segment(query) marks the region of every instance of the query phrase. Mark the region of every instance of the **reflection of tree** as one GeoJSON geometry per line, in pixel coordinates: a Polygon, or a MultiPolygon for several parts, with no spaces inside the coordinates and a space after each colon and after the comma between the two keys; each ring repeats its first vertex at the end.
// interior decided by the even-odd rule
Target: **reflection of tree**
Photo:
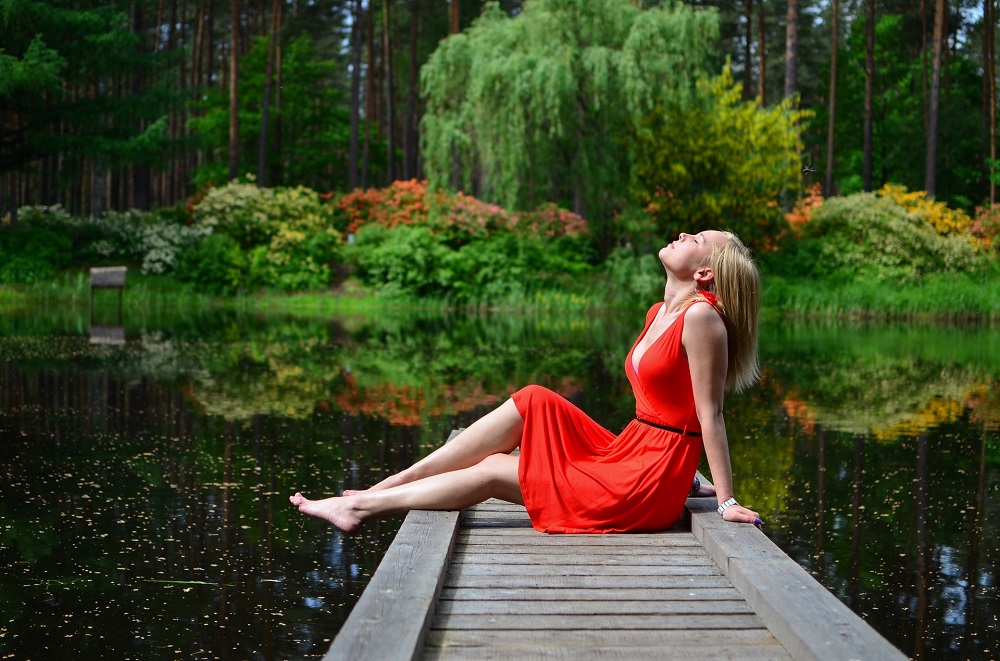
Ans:
{"type": "Polygon", "coordinates": [[[883,327],[857,329],[809,327],[797,333],[794,325],[777,329],[765,344],[765,363],[779,383],[793,384],[784,394],[785,413],[807,427],[821,422],[828,429],[868,435],[877,440],[890,440],[958,420],[968,408],[995,421],[999,419],[1000,406],[987,393],[995,392],[1000,373],[1000,354],[968,355],[970,345],[983,341],[990,342],[988,329],[906,329],[883,327]],[[955,337],[961,331],[971,336],[961,341],[955,337]]]}

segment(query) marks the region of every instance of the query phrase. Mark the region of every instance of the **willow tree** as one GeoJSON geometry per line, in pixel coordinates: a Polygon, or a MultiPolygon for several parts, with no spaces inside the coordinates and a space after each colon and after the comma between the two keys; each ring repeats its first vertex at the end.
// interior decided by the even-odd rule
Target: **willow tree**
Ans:
{"type": "Polygon", "coordinates": [[[644,119],[668,100],[689,99],[698,80],[706,77],[718,38],[717,12],[672,2],[641,11],[628,0],[534,0],[512,19],[491,2],[468,30],[445,39],[421,71],[423,93],[427,101],[423,124],[422,151],[431,188],[454,187],[511,208],[528,208],[553,200],[587,216],[600,234],[602,221],[623,203],[629,185],[633,137],[645,127],[644,119]]]}

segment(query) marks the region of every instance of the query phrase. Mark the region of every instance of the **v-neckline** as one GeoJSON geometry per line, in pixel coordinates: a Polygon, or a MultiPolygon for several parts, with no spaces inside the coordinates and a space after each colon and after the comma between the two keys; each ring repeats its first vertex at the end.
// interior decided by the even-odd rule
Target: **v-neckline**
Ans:
{"type": "Polygon", "coordinates": [[[645,338],[652,326],[661,318],[661,314],[666,309],[666,303],[664,302],[656,313],[656,317],[644,330],[638,339],[632,350],[630,361],[632,364],[633,371],[638,377],[638,366],[647,353],[671,330],[673,326],[683,315],[684,309],[682,308],[677,315],[663,330],[659,335],[650,342],[638,359],[635,358],[635,351],[645,338]]]}

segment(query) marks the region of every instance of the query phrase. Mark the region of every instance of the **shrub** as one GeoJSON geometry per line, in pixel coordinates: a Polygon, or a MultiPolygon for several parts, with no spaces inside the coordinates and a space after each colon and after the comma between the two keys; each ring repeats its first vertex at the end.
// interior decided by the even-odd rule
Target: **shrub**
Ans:
{"type": "Polygon", "coordinates": [[[882,197],[892,200],[904,208],[915,213],[927,222],[938,234],[945,235],[959,234],[966,232],[972,222],[970,217],[963,211],[959,209],[950,209],[945,203],[928,198],[925,191],[917,191],[909,192],[905,186],[886,184],[877,194],[882,197]]]}
{"type": "Polygon", "coordinates": [[[316,192],[304,187],[286,188],[258,188],[255,184],[233,181],[225,186],[207,191],[192,207],[191,216],[193,225],[229,235],[248,256],[248,282],[250,286],[270,286],[286,290],[317,289],[329,284],[331,276],[329,264],[337,258],[341,235],[334,226],[336,209],[316,192]]]}
{"type": "Polygon", "coordinates": [[[248,267],[247,259],[235,240],[226,234],[218,233],[209,236],[198,243],[193,245],[181,254],[176,271],[177,277],[182,281],[196,285],[199,290],[212,294],[230,294],[246,286],[248,267]]]}
{"type": "Polygon", "coordinates": [[[633,138],[635,158],[631,173],[633,195],[653,218],[660,236],[673,238],[680,232],[697,232],[707,229],[728,229],[737,233],[745,243],[760,254],[774,249],[788,228],[778,201],[784,196],[795,195],[802,185],[800,125],[811,113],[797,109],[792,98],[762,109],[753,101],[743,101],[741,86],[735,83],[728,65],[719,76],[699,83],[689,103],[679,97],[650,112],[633,138]]]}
{"type": "Polygon", "coordinates": [[[1000,204],[977,207],[975,217],[968,230],[977,244],[986,251],[991,251],[995,254],[1000,252],[1000,204]]]}
{"type": "Polygon", "coordinates": [[[655,253],[640,254],[630,247],[618,247],[609,254],[604,264],[604,268],[614,299],[628,301],[634,301],[643,306],[649,301],[656,300],[656,296],[662,296],[665,279],[664,269],[655,253]]]}
{"type": "Polygon", "coordinates": [[[387,228],[391,228],[403,225],[426,225],[428,210],[426,202],[426,184],[421,180],[396,181],[384,189],[357,189],[343,196],[337,201],[336,206],[346,214],[346,232],[357,232],[363,225],[374,224],[387,228]]]}
{"type": "Polygon", "coordinates": [[[793,236],[798,237],[802,237],[803,226],[810,221],[814,212],[824,201],[821,184],[817,182],[812,187],[806,196],[796,201],[791,212],[784,215],[791,229],[793,236]]]}
{"type": "Polygon", "coordinates": [[[427,192],[425,180],[396,181],[385,189],[356,190],[340,198],[335,205],[342,213],[341,223],[346,231],[355,232],[366,225],[373,224],[389,229],[401,226],[425,226],[440,234],[454,247],[501,232],[507,232],[533,237],[583,236],[587,234],[587,223],[581,216],[552,204],[544,204],[533,211],[512,212],[493,204],[487,203],[460,192],[452,193],[439,190],[433,193],[427,192]]]}
{"type": "Polygon", "coordinates": [[[31,284],[51,278],[61,269],[69,264],[72,254],[72,243],[66,236],[39,227],[25,226],[14,229],[4,226],[0,228],[0,282],[31,284]]]}
{"type": "Polygon", "coordinates": [[[577,276],[589,272],[591,255],[588,242],[566,236],[545,241],[508,232],[498,232],[486,238],[472,240],[456,248],[449,246],[444,235],[428,228],[405,225],[390,229],[378,224],[368,224],[358,231],[355,242],[345,253],[365,283],[389,295],[424,296],[439,297],[463,302],[497,301],[516,293],[524,293],[539,289],[539,285],[556,278],[577,276]]]}
{"type": "Polygon", "coordinates": [[[43,228],[69,239],[72,246],[72,259],[85,262],[104,262],[112,260],[133,261],[139,263],[142,273],[164,274],[172,271],[178,256],[183,250],[209,233],[206,229],[179,224],[157,213],[134,210],[122,211],[108,211],[97,218],[70,216],[60,205],[50,206],[25,207],[20,211],[24,225],[43,228]]]}
{"type": "Polygon", "coordinates": [[[869,193],[862,193],[849,196],[828,199],[814,211],[811,222],[803,226],[803,239],[795,243],[791,254],[783,255],[781,270],[789,275],[851,280],[859,276],[873,278],[886,283],[918,282],[929,273],[972,273],[983,265],[969,241],[959,236],[941,236],[919,215],[910,212],[892,200],[869,193]]]}
{"type": "Polygon", "coordinates": [[[345,251],[346,256],[357,267],[360,277],[371,286],[380,287],[380,292],[387,295],[428,296],[441,296],[448,292],[448,274],[446,267],[449,257],[449,251],[440,238],[424,227],[401,226],[391,230],[376,223],[359,228],[354,244],[345,251]]]}

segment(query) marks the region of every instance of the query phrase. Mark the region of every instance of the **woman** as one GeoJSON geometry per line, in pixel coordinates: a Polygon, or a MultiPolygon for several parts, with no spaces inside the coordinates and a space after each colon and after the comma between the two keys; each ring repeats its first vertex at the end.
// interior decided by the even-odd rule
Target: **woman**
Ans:
{"type": "Polygon", "coordinates": [[[525,505],[535,529],[545,532],[613,532],[666,530],[679,519],[704,447],[715,486],[719,512],[726,521],[760,524],[759,514],[736,503],[723,412],[724,390],[743,390],[759,378],[757,342],[760,277],[747,248],[731,232],[707,231],[695,235],[683,234],[658,253],[667,275],[663,301],[648,311],[645,328],[626,358],[626,372],[637,399],[637,418],[615,437],[562,397],[539,386],[528,386],[427,457],[365,491],[345,491],[344,496],[312,501],[297,493],[289,499],[302,512],[328,521],[346,533],[354,533],[367,519],[415,510],[458,510],[493,497],[525,505]],[[509,454],[520,446],[520,456],[509,454]]]}

